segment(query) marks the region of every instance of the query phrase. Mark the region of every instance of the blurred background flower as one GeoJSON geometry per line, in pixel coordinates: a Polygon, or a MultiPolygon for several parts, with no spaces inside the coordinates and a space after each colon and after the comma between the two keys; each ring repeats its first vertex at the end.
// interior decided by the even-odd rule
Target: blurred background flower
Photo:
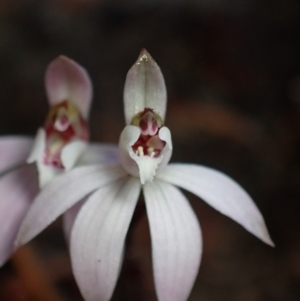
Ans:
{"type": "MultiPolygon", "coordinates": [[[[263,214],[277,248],[271,249],[245,232],[233,222],[219,214],[192,195],[188,196],[200,219],[203,231],[204,249],[201,269],[189,300],[220,301],[295,301],[300,299],[300,83],[300,3],[296,0],[281,1],[235,0],[193,0],[161,1],[139,0],[127,2],[119,0],[1,0],[0,5],[0,134],[35,134],[36,127],[41,124],[48,108],[44,88],[44,74],[47,64],[60,54],[65,54],[86,68],[94,84],[94,97],[90,123],[92,140],[117,143],[124,124],[122,98],[125,75],[143,46],[151,53],[161,68],[168,88],[168,113],[166,123],[172,132],[174,150],[172,161],[197,163],[221,170],[232,177],[244,187],[253,198],[263,214]]],[[[69,257],[59,220],[31,243],[20,250],[0,271],[0,301],[33,301],[82,300],[72,276],[69,257]]],[[[123,268],[112,300],[156,301],[152,277],[149,231],[143,203],[140,204],[134,218],[135,227],[129,233],[123,268]]]]}

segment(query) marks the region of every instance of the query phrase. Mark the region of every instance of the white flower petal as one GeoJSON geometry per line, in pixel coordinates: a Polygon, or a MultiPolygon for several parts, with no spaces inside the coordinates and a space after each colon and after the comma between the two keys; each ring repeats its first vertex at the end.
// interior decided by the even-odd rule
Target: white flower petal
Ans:
{"type": "Polygon", "coordinates": [[[38,234],[51,223],[60,215],[73,206],[77,202],[96,189],[108,184],[116,180],[125,176],[126,174],[121,166],[104,166],[89,166],[79,167],[55,178],[44,188],[36,198],[22,224],[16,240],[16,245],[21,245],[26,243],[38,234]]]}
{"type": "Polygon", "coordinates": [[[38,185],[36,167],[32,165],[26,165],[10,172],[2,177],[0,183],[0,219],[1,223],[0,232],[0,266],[5,262],[14,250],[14,242],[21,223],[29,208],[33,199],[38,191],[38,185]]]}
{"type": "Polygon", "coordinates": [[[136,114],[141,112],[146,108],[152,108],[164,121],[166,110],[167,96],[165,84],[163,76],[159,67],[147,51],[144,48],[141,52],[137,61],[129,71],[126,78],[124,92],[124,103],[126,124],[130,124],[133,118],[136,114]]]}
{"type": "Polygon", "coordinates": [[[46,89],[49,101],[51,106],[55,105],[63,101],[68,100],[72,101],[78,108],[85,119],[87,119],[91,103],[92,95],[92,86],[91,81],[86,70],[74,61],[64,56],[60,56],[52,61],[47,68],[45,76],[45,81],[46,89]]]}
{"type": "Polygon", "coordinates": [[[84,141],[80,140],[74,140],[70,142],[65,146],[64,146],[61,152],[61,160],[64,167],[66,171],[72,169],[75,165],[78,159],[83,153],[84,151],[87,147],[88,143],[84,141]]]}
{"type": "Polygon", "coordinates": [[[18,165],[25,162],[29,154],[33,144],[33,139],[28,137],[16,136],[4,136],[0,138],[0,173],[1,173],[18,165]]]}
{"type": "Polygon", "coordinates": [[[43,128],[39,128],[36,135],[32,148],[27,160],[27,163],[33,163],[41,160],[44,154],[46,146],[46,133],[44,129],[43,128]]]}
{"type": "Polygon", "coordinates": [[[75,220],[82,206],[85,202],[87,198],[84,198],[84,199],[75,204],[75,205],[65,212],[63,216],[63,227],[65,238],[68,244],[69,244],[72,230],[75,220]]]}
{"type": "Polygon", "coordinates": [[[251,198],[243,188],[233,180],[221,172],[206,167],[189,164],[172,164],[161,170],[157,175],[158,178],[183,188],[197,195],[214,208],[223,214],[231,218],[242,226],[251,233],[266,243],[272,246],[274,245],[270,237],[263,218],[257,207],[251,198]]]}
{"type": "Polygon", "coordinates": [[[175,187],[167,183],[155,180],[151,183],[145,184],[143,188],[150,227],[152,246],[152,253],[154,268],[154,275],[155,285],[159,301],[184,301],[188,298],[198,272],[202,251],[202,238],[199,224],[196,216],[187,200],[181,192],[175,187]]]}
{"type": "Polygon", "coordinates": [[[108,144],[96,143],[92,143],[88,145],[88,146],[80,157],[77,163],[77,165],[99,164],[106,164],[119,163],[120,161],[119,150],[117,146],[117,145],[108,144]]]}
{"type": "Polygon", "coordinates": [[[141,186],[138,179],[131,177],[106,186],[95,192],[85,203],[77,216],[73,229],[71,237],[71,257],[74,274],[82,294],[86,301],[108,301],[111,297],[117,281],[123,256],[123,249],[125,238],[139,195],[141,186]]]}

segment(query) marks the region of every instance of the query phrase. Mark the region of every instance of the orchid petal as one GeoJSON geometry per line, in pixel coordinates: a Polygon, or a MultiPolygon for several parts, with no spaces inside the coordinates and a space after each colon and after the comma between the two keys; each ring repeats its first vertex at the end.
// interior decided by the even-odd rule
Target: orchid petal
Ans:
{"type": "Polygon", "coordinates": [[[13,251],[14,246],[13,244],[23,218],[27,212],[35,195],[36,195],[38,191],[37,174],[35,166],[31,165],[25,165],[3,176],[0,182],[0,218],[1,222],[0,233],[0,266],[5,262],[13,251]]]}
{"type": "Polygon", "coordinates": [[[167,96],[165,84],[163,76],[159,67],[147,51],[143,48],[136,62],[129,71],[126,77],[124,92],[124,103],[126,124],[130,124],[134,116],[139,113],[144,111],[145,108],[153,109],[164,121],[166,110],[167,96]]]}
{"type": "Polygon", "coordinates": [[[65,146],[64,146],[61,152],[61,158],[62,164],[64,167],[66,171],[72,169],[75,165],[78,159],[82,154],[87,147],[87,142],[80,140],[74,140],[70,142],[65,146]]]}
{"type": "Polygon", "coordinates": [[[37,235],[51,223],[60,215],[70,208],[76,203],[94,190],[125,176],[126,174],[121,166],[82,166],[56,177],[44,188],[36,198],[33,203],[20,228],[16,241],[16,245],[23,245],[37,235]]]}
{"type": "Polygon", "coordinates": [[[85,203],[77,216],[73,229],[71,237],[71,257],[74,274],[82,294],[86,301],[108,301],[111,297],[117,281],[123,257],[123,250],[125,238],[138,198],[140,192],[141,186],[138,179],[130,177],[106,186],[95,192],[85,203]]]}
{"type": "Polygon", "coordinates": [[[84,151],[77,162],[77,165],[99,164],[107,164],[118,163],[120,162],[119,151],[118,147],[115,145],[107,144],[93,143],[92,143],[88,145],[88,146],[84,151]]]}
{"type": "Polygon", "coordinates": [[[51,106],[55,105],[63,101],[68,100],[72,101],[78,108],[85,119],[88,117],[91,103],[92,93],[92,86],[91,81],[85,69],[74,61],[64,56],[60,56],[52,61],[47,68],[45,76],[45,81],[46,89],[49,101],[51,106]]]}
{"type": "Polygon", "coordinates": [[[257,207],[251,198],[243,188],[233,180],[231,178],[220,172],[206,167],[189,164],[172,164],[160,170],[156,177],[160,179],[176,185],[193,193],[201,198],[211,206],[223,214],[231,218],[242,226],[251,233],[266,243],[272,246],[274,245],[270,237],[263,218],[257,207]]]}
{"type": "Polygon", "coordinates": [[[27,160],[27,163],[33,163],[39,161],[41,161],[45,151],[46,145],[46,133],[44,129],[43,128],[39,128],[38,130],[32,146],[32,148],[27,160]]]}
{"type": "Polygon", "coordinates": [[[0,173],[4,172],[4,171],[24,162],[25,162],[29,154],[33,144],[33,139],[28,137],[14,136],[6,136],[0,138],[0,173]]]}
{"type": "Polygon", "coordinates": [[[84,199],[78,202],[72,207],[64,213],[63,218],[63,228],[65,236],[65,238],[68,244],[69,244],[71,235],[71,232],[76,218],[83,204],[85,203],[86,199],[85,197],[84,199]]]}
{"type": "Polygon", "coordinates": [[[182,193],[174,186],[163,182],[154,180],[152,183],[145,184],[143,189],[146,203],[147,213],[149,221],[152,245],[152,253],[154,268],[154,275],[155,285],[159,301],[184,301],[188,298],[198,272],[202,251],[202,240],[200,228],[197,218],[189,203],[182,193]]]}

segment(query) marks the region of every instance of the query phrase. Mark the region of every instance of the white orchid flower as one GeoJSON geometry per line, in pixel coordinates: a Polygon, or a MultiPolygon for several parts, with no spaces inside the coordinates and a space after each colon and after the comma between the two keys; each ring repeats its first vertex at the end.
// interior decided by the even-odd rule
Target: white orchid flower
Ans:
{"type": "Polygon", "coordinates": [[[24,244],[39,233],[59,216],[83,198],[88,197],[82,207],[73,214],[74,223],[71,235],[70,249],[74,273],[83,297],[88,301],[106,301],[111,298],[116,284],[123,258],[123,251],[126,234],[141,190],[143,190],[151,232],[155,287],[159,301],[183,301],[188,298],[198,272],[202,250],[201,230],[197,218],[185,196],[176,186],[183,188],[195,194],[219,211],[237,222],[250,232],[269,245],[273,245],[260,212],[248,194],[239,185],[226,175],[213,169],[192,164],[167,164],[171,157],[172,147],[170,130],[163,125],[166,109],[166,88],[160,69],[150,55],[144,49],[134,66],[130,69],[127,75],[124,94],[126,126],[121,135],[119,145],[121,165],[79,167],[53,180],[37,197],[22,225],[17,240],[18,245],[24,244]]]}
{"type": "MultiPolygon", "coordinates": [[[[4,137],[0,138],[0,230],[0,266],[8,259],[14,249],[13,245],[20,225],[38,191],[57,175],[71,169],[75,164],[82,165],[92,163],[105,163],[118,160],[117,150],[114,146],[95,144],[87,146],[89,132],[87,124],[87,120],[92,98],[92,86],[87,72],[80,66],[72,60],[64,56],[60,56],[50,63],[46,71],[46,80],[45,84],[50,106],[50,111],[43,127],[39,129],[35,139],[19,136],[4,137]],[[26,161],[35,164],[25,164],[26,161]]],[[[65,215],[65,231],[69,231],[68,224],[69,216],[72,216],[72,210],[65,215]]]]}

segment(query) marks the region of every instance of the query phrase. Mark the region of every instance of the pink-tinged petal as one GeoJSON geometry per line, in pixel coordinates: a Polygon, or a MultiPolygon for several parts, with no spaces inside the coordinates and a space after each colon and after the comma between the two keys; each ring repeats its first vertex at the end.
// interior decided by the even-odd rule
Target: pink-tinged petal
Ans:
{"type": "Polygon", "coordinates": [[[238,223],[251,233],[269,245],[274,246],[269,234],[263,218],[255,203],[243,188],[228,176],[218,171],[206,167],[190,164],[171,164],[157,173],[157,178],[176,185],[193,193],[201,198],[216,210],[229,217],[238,223]]]}
{"type": "Polygon", "coordinates": [[[106,186],[95,192],[86,202],[82,207],[75,221],[71,237],[71,255],[73,271],[81,292],[86,301],[108,301],[111,297],[117,281],[123,257],[123,252],[124,242],[133,213],[137,202],[141,187],[139,180],[132,177],[128,177],[125,179],[106,186]]]}
{"type": "Polygon", "coordinates": [[[121,166],[104,166],[85,166],[76,168],[53,179],[40,193],[35,199],[20,228],[16,241],[16,245],[22,245],[26,243],[42,231],[60,215],[66,211],[94,190],[110,183],[127,175],[126,174],[121,166]]]}
{"type": "Polygon", "coordinates": [[[0,173],[4,172],[4,171],[22,163],[25,162],[29,154],[33,144],[33,139],[28,137],[13,136],[0,137],[0,173]]]}
{"type": "Polygon", "coordinates": [[[63,148],[61,152],[61,160],[64,167],[66,171],[72,169],[75,165],[80,156],[83,154],[85,149],[87,148],[88,144],[87,142],[80,140],[73,140],[65,146],[63,148]]]}
{"type": "Polygon", "coordinates": [[[120,162],[119,151],[118,147],[116,145],[108,144],[92,143],[88,145],[88,146],[84,151],[77,163],[77,165],[101,164],[109,164],[118,163],[120,162]]]}
{"type": "Polygon", "coordinates": [[[75,205],[68,210],[67,210],[63,216],[63,227],[65,238],[68,244],[69,244],[71,235],[71,232],[76,218],[83,204],[85,203],[86,199],[85,197],[84,199],[75,204],[75,205]]]}
{"type": "Polygon", "coordinates": [[[27,163],[32,163],[43,160],[42,159],[45,151],[46,145],[46,133],[44,129],[43,128],[39,128],[41,129],[38,129],[36,136],[33,143],[32,148],[29,155],[27,159],[27,163]]]}
{"type": "Polygon", "coordinates": [[[52,61],[47,68],[45,76],[45,81],[46,89],[49,101],[51,106],[55,105],[65,100],[69,100],[73,102],[78,108],[85,119],[88,117],[91,103],[92,95],[92,86],[91,81],[85,69],[74,61],[64,56],[60,56],[52,61]]]}
{"type": "Polygon", "coordinates": [[[192,288],[199,269],[202,251],[202,238],[199,224],[196,216],[189,203],[182,193],[174,186],[161,181],[154,180],[152,183],[145,184],[143,189],[146,203],[147,213],[149,221],[152,245],[152,253],[154,268],[154,277],[156,290],[159,301],[185,301],[188,297],[192,288]]]}
{"type": "Polygon", "coordinates": [[[38,191],[38,187],[37,174],[35,166],[30,165],[26,165],[10,172],[1,178],[0,185],[0,219],[1,223],[0,232],[0,266],[5,262],[14,250],[14,242],[21,223],[29,208],[34,198],[38,191]]]}
{"type": "Polygon", "coordinates": [[[143,48],[136,62],[129,71],[126,77],[124,92],[124,103],[126,124],[130,124],[134,116],[148,108],[152,109],[164,120],[166,111],[167,97],[165,84],[163,76],[159,67],[147,51],[143,48]]]}

